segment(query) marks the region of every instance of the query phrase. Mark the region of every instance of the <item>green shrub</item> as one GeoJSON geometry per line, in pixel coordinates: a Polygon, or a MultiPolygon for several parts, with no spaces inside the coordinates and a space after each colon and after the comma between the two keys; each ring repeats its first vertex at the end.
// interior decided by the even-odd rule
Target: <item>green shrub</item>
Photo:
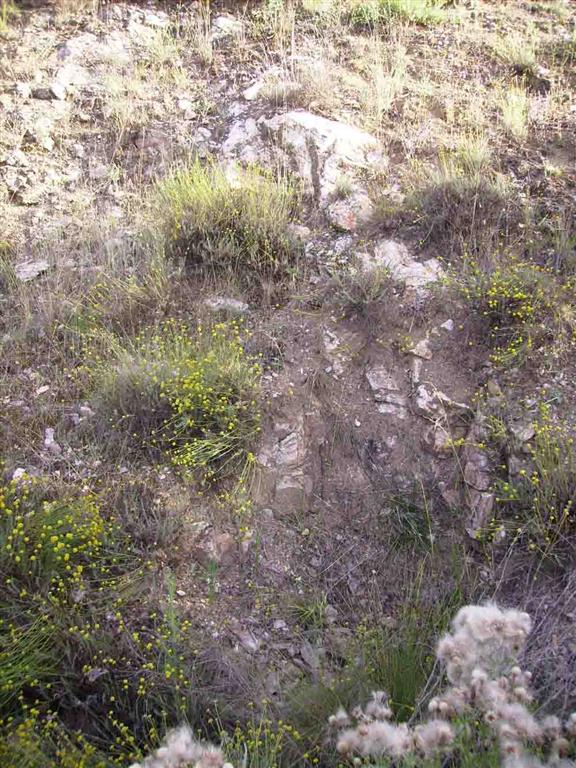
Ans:
{"type": "Polygon", "coordinates": [[[372,29],[382,20],[380,0],[358,0],[358,2],[354,3],[350,9],[348,15],[348,22],[354,27],[362,29],[365,28],[372,29]]]}
{"type": "Polygon", "coordinates": [[[234,176],[213,162],[203,165],[197,161],[160,182],[156,188],[155,208],[162,227],[167,255],[183,260],[187,267],[232,272],[244,282],[252,280],[254,273],[268,279],[285,276],[295,264],[296,247],[287,230],[296,205],[296,194],[286,178],[275,179],[271,174],[257,168],[236,169],[234,176]]]}
{"type": "Polygon", "coordinates": [[[336,273],[326,287],[333,298],[334,303],[344,312],[368,317],[374,308],[394,295],[394,284],[389,269],[377,266],[368,269],[361,264],[354,268],[350,268],[345,273],[336,273]]]}
{"type": "Polygon", "coordinates": [[[133,341],[109,340],[112,354],[93,361],[87,365],[94,387],[94,401],[99,413],[112,423],[122,446],[126,442],[153,452],[162,451],[176,466],[186,470],[200,470],[206,480],[234,472],[251,460],[250,448],[260,428],[257,401],[260,366],[245,352],[237,323],[218,324],[210,328],[196,327],[167,322],[156,331],[144,334],[133,341]]]}

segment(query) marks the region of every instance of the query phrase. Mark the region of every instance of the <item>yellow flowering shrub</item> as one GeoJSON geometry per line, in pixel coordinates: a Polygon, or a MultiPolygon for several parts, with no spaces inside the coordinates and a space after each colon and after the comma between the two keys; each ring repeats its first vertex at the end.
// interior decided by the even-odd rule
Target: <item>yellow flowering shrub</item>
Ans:
{"type": "Polygon", "coordinates": [[[164,611],[148,595],[148,606],[141,603],[152,572],[150,563],[142,563],[131,550],[131,541],[110,514],[106,514],[92,493],[48,500],[41,482],[25,477],[0,486],[0,766],[71,767],[101,768],[140,759],[142,751],[159,742],[157,723],[177,722],[195,711],[198,695],[193,684],[196,649],[191,641],[189,620],[181,620],[174,610],[174,588],[170,584],[164,611]],[[78,728],[77,709],[84,705],[106,746],[104,753],[78,728]]]}
{"type": "Polygon", "coordinates": [[[95,399],[101,412],[108,414],[116,430],[131,437],[141,447],[160,451],[169,457],[176,466],[186,470],[199,470],[205,479],[213,479],[216,469],[220,477],[241,468],[250,455],[250,447],[260,430],[257,398],[261,366],[245,352],[239,325],[235,323],[220,323],[208,328],[167,322],[154,333],[143,335],[116,350],[114,363],[105,358],[97,364],[94,374],[96,381],[95,399]]]}
{"type": "MultiPolygon", "coordinates": [[[[510,258],[500,260],[494,268],[487,268],[471,260],[467,260],[462,268],[453,274],[452,281],[461,297],[485,320],[491,349],[491,361],[498,366],[505,366],[522,362],[534,346],[557,331],[565,338],[567,329],[559,316],[570,300],[571,286],[559,280],[553,271],[530,262],[510,258]]],[[[568,338],[572,341],[572,330],[568,329],[568,338]]]]}
{"type": "Polygon", "coordinates": [[[517,477],[500,482],[497,487],[499,508],[515,540],[525,543],[529,549],[543,557],[561,563],[565,555],[571,551],[570,543],[576,528],[576,455],[574,444],[573,429],[564,421],[554,420],[549,405],[541,405],[539,417],[534,424],[535,435],[528,446],[530,465],[528,469],[521,469],[517,477]]]}

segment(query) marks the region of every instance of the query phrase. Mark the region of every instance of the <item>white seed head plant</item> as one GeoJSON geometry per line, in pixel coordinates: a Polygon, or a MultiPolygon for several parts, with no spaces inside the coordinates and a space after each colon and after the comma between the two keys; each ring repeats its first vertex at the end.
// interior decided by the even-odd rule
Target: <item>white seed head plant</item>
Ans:
{"type": "Polygon", "coordinates": [[[552,715],[539,718],[532,712],[533,695],[530,689],[531,675],[517,664],[533,624],[528,614],[515,609],[503,609],[491,603],[463,607],[453,619],[451,630],[439,640],[436,657],[444,667],[448,684],[441,694],[431,699],[428,704],[429,719],[415,725],[392,722],[393,714],[385,693],[378,690],[364,708],[358,706],[349,714],[342,709],[329,719],[330,726],[338,730],[335,747],[342,756],[357,761],[359,757],[377,759],[388,758],[396,761],[411,755],[410,766],[421,756],[423,760],[450,752],[458,732],[467,723],[484,723],[500,753],[502,768],[575,768],[576,762],[564,758],[573,750],[576,739],[576,712],[563,723],[559,717],[552,715]]]}
{"type": "Polygon", "coordinates": [[[147,757],[140,763],[133,764],[130,768],[233,768],[230,764],[225,761],[222,751],[212,745],[203,743],[196,740],[189,726],[182,726],[167,733],[163,746],[158,748],[154,754],[147,757]]]}

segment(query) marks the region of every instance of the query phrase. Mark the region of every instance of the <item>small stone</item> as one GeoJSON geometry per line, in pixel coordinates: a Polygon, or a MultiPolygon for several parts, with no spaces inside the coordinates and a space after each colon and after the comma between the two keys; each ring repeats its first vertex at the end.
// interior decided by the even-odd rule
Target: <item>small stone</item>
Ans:
{"type": "Polygon", "coordinates": [[[449,319],[440,325],[441,330],[442,329],[443,329],[448,332],[453,332],[455,325],[454,326],[454,321],[451,319],[449,319]]]}
{"type": "Polygon", "coordinates": [[[31,97],[32,93],[32,89],[28,83],[18,82],[14,87],[15,93],[21,98],[27,100],[31,97]]]}
{"type": "Polygon", "coordinates": [[[282,619],[278,619],[273,622],[273,628],[278,631],[285,631],[289,628],[285,621],[281,620],[282,619]]]}
{"type": "Polygon", "coordinates": [[[144,23],[149,26],[160,28],[164,28],[168,27],[170,23],[170,20],[166,13],[160,12],[153,13],[151,12],[145,12],[144,17],[144,23]]]}
{"type": "Polygon", "coordinates": [[[251,653],[256,653],[260,649],[261,643],[259,639],[249,630],[237,629],[233,629],[234,633],[243,649],[251,653]]]}
{"type": "Polygon", "coordinates": [[[184,98],[180,98],[177,102],[177,108],[183,112],[192,112],[194,104],[188,99],[184,98]]]}
{"type": "Polygon", "coordinates": [[[438,486],[443,500],[449,509],[453,511],[460,511],[462,504],[461,493],[455,488],[449,487],[443,482],[439,482],[438,486]]]}
{"type": "Polygon", "coordinates": [[[466,527],[467,534],[473,539],[478,539],[487,528],[492,517],[495,500],[495,494],[473,490],[468,493],[468,504],[470,511],[470,515],[466,527]]]}
{"type": "Polygon", "coordinates": [[[490,378],[487,383],[486,386],[488,393],[493,397],[499,398],[503,397],[503,392],[497,380],[493,378],[490,378]]]}
{"type": "Polygon", "coordinates": [[[440,458],[447,458],[453,455],[454,450],[451,436],[447,430],[440,425],[435,424],[428,429],[424,435],[422,440],[424,448],[440,458]]]}
{"type": "Polygon", "coordinates": [[[515,439],[521,444],[528,442],[533,439],[536,433],[535,428],[533,424],[529,424],[525,425],[511,425],[510,430],[515,439]]]}
{"type": "Polygon", "coordinates": [[[55,430],[52,428],[46,428],[45,431],[44,443],[44,447],[49,450],[52,454],[59,455],[62,451],[61,446],[55,441],[54,434],[55,430]]]}
{"type": "Polygon", "coordinates": [[[367,194],[360,192],[355,192],[349,196],[331,203],[326,210],[326,214],[328,219],[333,226],[341,231],[354,232],[371,221],[374,213],[374,209],[371,201],[367,194]]]}
{"type": "Polygon", "coordinates": [[[399,389],[397,382],[393,376],[387,369],[382,366],[377,366],[367,370],[365,375],[376,400],[383,399],[383,394],[388,391],[398,391],[399,389]]]}
{"type": "Polygon", "coordinates": [[[439,408],[438,402],[434,395],[423,385],[419,385],[416,394],[415,409],[418,414],[425,417],[433,417],[437,415],[439,408]]]}
{"type": "Polygon", "coordinates": [[[103,164],[94,164],[89,167],[88,172],[88,177],[92,180],[99,180],[104,179],[108,177],[108,167],[103,164]]]}
{"type": "Polygon", "coordinates": [[[248,101],[252,101],[256,100],[265,85],[264,80],[258,80],[250,86],[244,90],[242,94],[244,99],[248,101]]]}
{"type": "Polygon", "coordinates": [[[429,345],[429,340],[426,338],[418,342],[414,347],[409,350],[410,354],[426,360],[431,360],[433,355],[429,345]]]}
{"type": "Polygon", "coordinates": [[[28,474],[25,468],[19,467],[13,471],[12,475],[12,479],[13,481],[17,481],[21,479],[27,475],[28,474]]]}
{"type": "Polygon", "coordinates": [[[50,390],[50,389],[49,385],[43,385],[39,387],[38,387],[35,392],[36,396],[38,396],[44,394],[50,390]]]}
{"type": "Polygon", "coordinates": [[[311,670],[315,671],[320,668],[320,655],[318,650],[307,641],[304,641],[300,648],[300,655],[304,662],[311,670]]]}
{"type": "Polygon", "coordinates": [[[176,595],[180,597],[182,597],[186,596],[186,592],[185,591],[181,589],[177,589],[176,591],[176,595]]]}
{"type": "Polygon", "coordinates": [[[66,99],[66,88],[61,82],[55,82],[47,87],[37,87],[32,90],[32,96],[37,99],[42,100],[57,100],[62,101],[66,99]]]}
{"type": "Polygon", "coordinates": [[[480,451],[467,451],[468,459],[464,467],[463,475],[465,483],[479,491],[487,491],[491,483],[491,478],[489,470],[489,462],[486,454],[480,451]]]}
{"type": "Polygon", "coordinates": [[[378,412],[382,414],[396,417],[400,419],[405,419],[408,414],[407,409],[401,406],[395,404],[389,403],[380,403],[378,406],[378,412]]]}
{"type": "Polygon", "coordinates": [[[389,392],[384,394],[381,398],[382,401],[389,404],[403,407],[407,407],[408,403],[408,397],[399,393],[389,392]]]}
{"type": "Polygon", "coordinates": [[[29,160],[25,153],[20,149],[16,149],[5,153],[0,162],[1,165],[12,167],[27,168],[30,164],[29,160]]]}
{"type": "Polygon", "coordinates": [[[291,236],[298,242],[303,243],[307,241],[311,236],[311,232],[310,228],[304,225],[293,223],[288,224],[288,231],[291,236]]]}
{"type": "Polygon", "coordinates": [[[241,315],[246,314],[249,310],[249,305],[239,300],[228,297],[215,296],[205,299],[204,304],[211,310],[217,312],[226,312],[237,315],[241,315]]]}
{"type": "Polygon", "coordinates": [[[15,265],[14,270],[17,278],[23,282],[27,282],[34,279],[49,269],[50,265],[47,260],[37,260],[35,261],[26,261],[15,265]]]}
{"type": "Polygon", "coordinates": [[[413,387],[420,383],[423,364],[423,360],[420,358],[414,357],[412,361],[411,360],[410,376],[413,387]]]}
{"type": "Polygon", "coordinates": [[[337,621],[338,617],[338,611],[332,604],[327,604],[325,611],[325,617],[328,624],[333,624],[337,621]]]}
{"type": "Polygon", "coordinates": [[[374,256],[369,259],[373,267],[384,267],[389,269],[393,279],[404,284],[420,293],[424,293],[427,286],[438,281],[443,274],[440,263],[433,258],[423,262],[418,261],[412,257],[407,247],[402,243],[392,240],[383,240],[374,248],[374,256]]]}
{"type": "Polygon", "coordinates": [[[216,40],[232,37],[237,37],[243,34],[244,27],[243,22],[233,17],[221,15],[215,18],[212,25],[212,38],[216,40]]]}

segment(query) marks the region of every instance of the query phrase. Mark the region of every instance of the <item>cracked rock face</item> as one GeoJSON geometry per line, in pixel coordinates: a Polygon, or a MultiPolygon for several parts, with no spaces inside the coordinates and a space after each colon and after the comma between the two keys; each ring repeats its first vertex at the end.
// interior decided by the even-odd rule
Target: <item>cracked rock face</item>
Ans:
{"type": "Polygon", "coordinates": [[[261,486],[260,490],[264,498],[272,497],[274,506],[280,509],[291,508],[303,508],[312,490],[312,478],[305,473],[306,451],[302,424],[298,424],[297,428],[287,434],[284,425],[278,425],[276,438],[273,443],[262,447],[257,457],[257,461],[261,469],[261,486]]]}
{"type": "Polygon", "coordinates": [[[407,408],[408,404],[408,400],[407,396],[401,393],[400,388],[395,378],[382,366],[377,366],[366,371],[366,377],[372,391],[375,400],[378,404],[378,410],[381,414],[393,416],[402,419],[406,418],[408,414],[407,408]]]}
{"type": "MultiPolygon", "coordinates": [[[[228,135],[221,148],[226,157],[235,157],[244,162],[258,162],[265,165],[281,160],[296,173],[303,182],[306,193],[312,195],[323,207],[329,204],[344,177],[352,182],[356,173],[369,166],[383,163],[377,138],[350,125],[304,111],[295,110],[284,114],[279,114],[267,120],[262,118],[257,121],[251,117],[243,117],[232,123],[228,135]]],[[[367,196],[355,186],[349,201],[336,201],[331,214],[337,226],[346,230],[353,228],[371,214],[371,205],[367,196]]]]}
{"type": "Polygon", "coordinates": [[[278,115],[264,122],[265,129],[277,144],[281,145],[288,156],[294,169],[306,186],[306,191],[325,204],[335,191],[342,176],[362,169],[381,160],[379,153],[379,143],[375,137],[350,125],[322,117],[309,112],[295,110],[284,114],[278,115]]]}

